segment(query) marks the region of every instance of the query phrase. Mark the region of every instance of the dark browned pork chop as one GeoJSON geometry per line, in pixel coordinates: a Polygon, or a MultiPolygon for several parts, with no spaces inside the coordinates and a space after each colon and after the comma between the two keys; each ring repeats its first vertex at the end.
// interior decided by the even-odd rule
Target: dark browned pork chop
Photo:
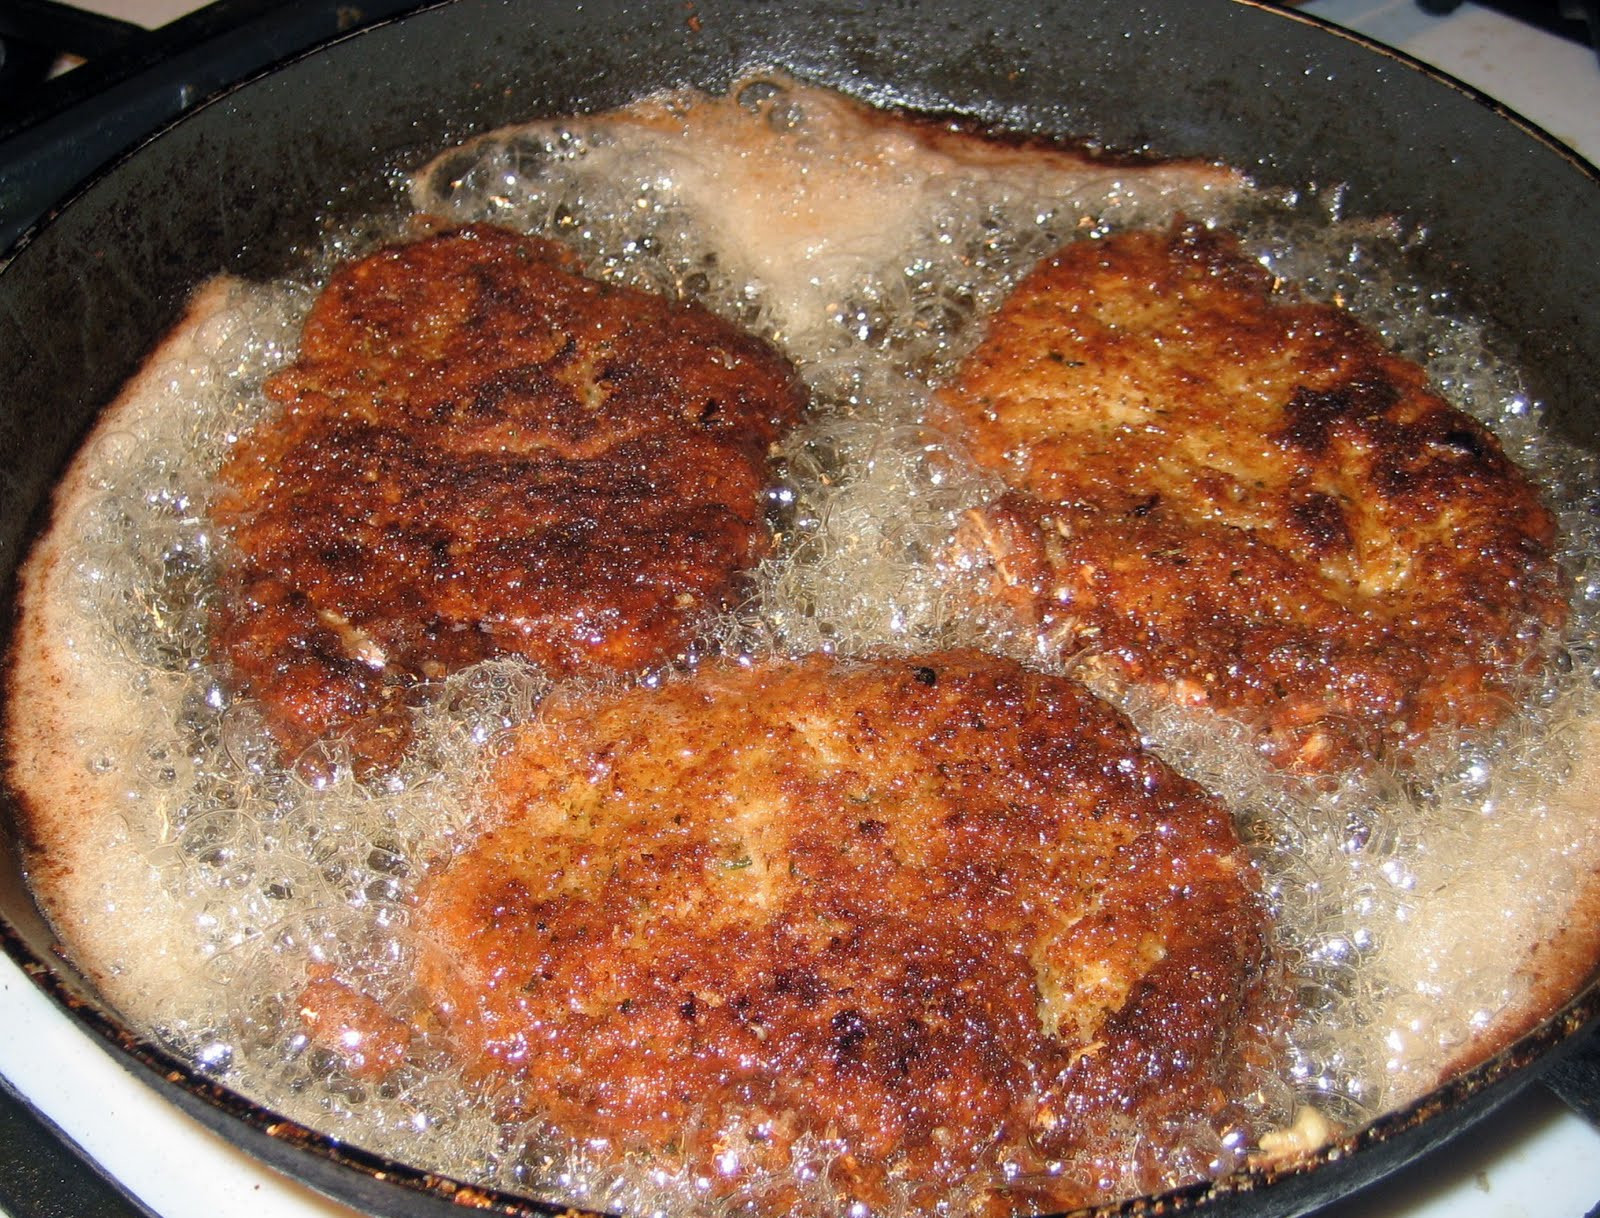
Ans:
{"type": "Polygon", "coordinates": [[[1394,356],[1340,308],[1295,300],[1223,233],[1185,226],[1074,242],[1040,265],[1013,292],[944,396],[971,426],[979,461],[1004,474],[1014,491],[971,517],[968,542],[992,559],[999,587],[1065,656],[1077,653],[1101,676],[1155,686],[1173,698],[1238,715],[1265,733],[1265,750],[1282,762],[1318,768],[1366,751],[1413,744],[1436,725],[1493,723],[1546,628],[1562,620],[1563,600],[1551,554],[1553,520],[1489,431],[1436,396],[1419,367],[1394,356]]]}
{"type": "MultiPolygon", "coordinates": [[[[662,687],[550,708],[518,736],[492,776],[487,832],[426,888],[416,922],[425,939],[422,978],[470,1072],[511,1107],[544,1112],[575,1136],[679,1159],[727,1186],[761,1167],[783,1175],[806,1138],[833,1141],[832,1181],[845,1195],[878,1203],[898,1179],[909,1184],[913,1211],[967,1183],[999,1209],[1073,1205],[1138,1161],[1155,1187],[1164,1171],[1183,1175],[1174,1129],[1233,1121],[1241,1071],[1271,1062],[1268,937],[1251,870],[1223,807],[1143,751],[1125,720],[1073,682],[965,651],[906,661],[714,663],[662,687]],[[1013,1193],[989,1170],[1037,1172],[1055,1158],[1069,1163],[1058,1180],[1018,1179],[1013,1193]]],[[[781,1192],[762,1207],[788,1212],[781,1192]]]]}
{"type": "Polygon", "coordinates": [[[215,643],[290,755],[327,733],[360,724],[359,753],[381,756],[403,741],[402,695],[417,683],[486,657],[520,655],[553,672],[643,667],[672,658],[708,613],[729,605],[739,575],[765,551],[762,497],[769,445],[799,415],[803,397],[789,364],[764,344],[701,309],[589,280],[559,245],[476,226],[383,250],[338,271],[310,313],[297,362],[266,385],[283,411],[238,444],[223,467],[220,515],[233,540],[215,643]]]}

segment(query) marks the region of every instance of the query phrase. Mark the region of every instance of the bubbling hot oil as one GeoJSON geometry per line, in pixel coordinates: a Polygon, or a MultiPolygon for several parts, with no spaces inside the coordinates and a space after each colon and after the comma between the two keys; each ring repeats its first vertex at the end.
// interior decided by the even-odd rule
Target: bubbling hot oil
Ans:
{"type": "MultiPolygon", "coordinates": [[[[1342,219],[1324,197],[1265,196],[1211,169],[1126,169],[1010,150],[992,161],[926,147],[885,123],[858,127],[830,96],[762,79],[705,110],[726,154],[685,126],[689,98],[650,103],[624,118],[550,122],[494,135],[444,157],[414,182],[416,209],[455,222],[492,221],[567,242],[596,276],[695,300],[770,337],[796,361],[814,396],[814,416],[784,443],[771,506],[781,545],[756,574],[747,603],[708,628],[723,649],[903,653],[970,643],[1049,663],[1001,617],[974,611],[970,575],[945,559],[956,520],[997,488],[971,467],[927,392],[975,342],[982,319],[1037,259],[1071,238],[1188,215],[1238,226],[1263,262],[1319,297],[1341,300],[1426,367],[1451,399],[1489,423],[1540,482],[1561,518],[1565,566],[1575,577],[1574,619],[1524,708],[1496,732],[1440,742],[1410,769],[1361,772],[1317,788],[1271,773],[1219,724],[1110,689],[1157,749],[1228,800],[1256,857],[1303,1004],[1285,1077],[1262,1078],[1248,1104],[1258,1125],[1285,1121],[1300,1103],[1354,1125],[1422,1093],[1480,1030],[1525,997],[1511,944],[1557,925],[1600,850],[1588,820],[1560,794],[1593,717],[1600,568],[1594,460],[1553,440],[1512,366],[1494,355],[1484,328],[1408,270],[1407,232],[1342,219]],[[775,187],[737,174],[776,155],[807,181],[837,161],[852,180],[818,186],[783,232],[793,260],[759,240],[775,187]],[[1477,934],[1485,909],[1505,912],[1491,934],[1477,934]]],[[[411,984],[416,936],[411,901],[418,879],[472,835],[475,783],[504,728],[535,716],[548,683],[516,662],[486,663],[439,683],[402,769],[378,782],[357,783],[336,741],[298,766],[282,767],[250,706],[234,702],[208,655],[208,619],[221,547],[207,520],[213,476],[229,443],[266,414],[260,383],[292,357],[297,327],[328,268],[384,234],[345,234],[302,282],[237,289],[187,364],[160,389],[171,409],[98,441],[99,493],[84,510],[72,559],[88,650],[99,653],[126,714],[84,732],[85,763],[123,779],[122,815],[143,852],[85,920],[128,926],[98,943],[114,1000],[209,1072],[284,1114],[424,1168],[596,1208],[641,1212],[759,1209],[764,1182],[734,1177],[732,1190],[663,1160],[567,1140],[537,1122],[505,1126],[462,1085],[411,984]],[[297,1003],[313,964],[357,985],[417,1029],[404,1063],[375,1082],[343,1067],[338,1049],[309,1039],[297,1003]]],[[[1188,1148],[1184,1179],[1229,1170],[1250,1149],[1238,1130],[1201,1126],[1155,1132],[1188,1148]]],[[[825,1168],[838,1148],[819,1138],[799,1146],[793,1175],[813,1213],[834,1209],[825,1168]]],[[[1146,1192],[1179,1182],[1142,1166],[1131,1130],[1127,1168],[1102,1180],[1111,1194],[1146,1192]]],[[[957,1214],[968,1199],[950,1196],[935,1207],[957,1214]]]]}

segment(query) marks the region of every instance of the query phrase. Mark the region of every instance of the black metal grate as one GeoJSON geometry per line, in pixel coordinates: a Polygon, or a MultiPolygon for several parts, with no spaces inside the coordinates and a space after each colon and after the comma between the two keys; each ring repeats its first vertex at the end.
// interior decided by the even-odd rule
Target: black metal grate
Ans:
{"type": "Polygon", "coordinates": [[[157,30],[149,30],[50,0],[0,0],[0,256],[53,205],[105,164],[195,104],[234,83],[339,34],[422,5],[423,0],[218,0],[157,30]],[[86,61],[61,75],[49,73],[63,53],[86,61]]]}
{"type": "MultiPolygon", "coordinates": [[[[1560,37],[1586,45],[1600,50],[1600,0],[1476,0],[1481,5],[1560,37]]],[[[1463,5],[1464,0],[1416,0],[1424,11],[1439,15],[1451,14],[1463,5]]]]}
{"type": "Polygon", "coordinates": [[[40,95],[58,62],[65,56],[85,61],[103,58],[133,44],[148,33],[140,26],[50,0],[9,0],[0,11],[0,128],[11,113],[24,110],[40,95]]]}

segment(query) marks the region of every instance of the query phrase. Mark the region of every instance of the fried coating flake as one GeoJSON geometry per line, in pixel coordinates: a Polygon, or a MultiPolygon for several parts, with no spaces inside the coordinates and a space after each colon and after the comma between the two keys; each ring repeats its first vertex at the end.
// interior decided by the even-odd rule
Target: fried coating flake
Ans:
{"type": "Polygon", "coordinates": [[[788,1167],[828,1146],[835,1187],[873,1204],[898,1187],[931,1202],[963,1186],[989,1196],[991,1212],[1084,1201],[1134,1157],[1135,1135],[1159,1185],[1177,1160],[1166,1138],[1176,1123],[1232,1121],[1230,1082],[1247,1063],[1270,1059],[1270,945],[1251,870],[1223,807],[1140,748],[1125,720],[1074,682],[979,653],[947,652],[916,660],[716,662],[658,688],[554,706],[518,736],[493,773],[488,831],[426,886],[416,923],[425,937],[421,977],[470,1073],[509,1106],[542,1112],[574,1136],[687,1162],[722,1187],[788,1167]],[[1052,1178],[1048,1163],[1071,1158],[1075,1166],[1052,1178]]]}
{"type": "Polygon", "coordinates": [[[1167,231],[1134,231],[1068,245],[1028,275],[993,318],[984,340],[943,393],[970,428],[979,461],[1005,476],[1012,491],[969,517],[964,544],[993,564],[996,587],[1055,648],[1101,679],[1153,686],[1172,698],[1233,714],[1260,730],[1269,757],[1313,770],[1417,742],[1439,725],[1489,725],[1506,712],[1509,691],[1564,608],[1551,551],[1554,521],[1488,429],[1439,398],[1419,367],[1389,352],[1341,308],[1299,300],[1244,254],[1232,234],[1181,224],[1167,231]]]}
{"type": "Polygon", "coordinates": [[[381,250],[338,271],[309,314],[298,360],[266,385],[282,412],[237,444],[223,467],[219,518],[233,538],[215,644],[291,756],[325,734],[359,725],[360,752],[379,757],[404,745],[404,696],[417,683],[486,657],[519,655],[555,673],[643,668],[677,655],[706,615],[731,603],[740,574],[764,553],[763,492],[769,446],[801,411],[802,393],[790,365],[771,348],[700,308],[593,281],[555,244],[480,225],[381,250]]]}

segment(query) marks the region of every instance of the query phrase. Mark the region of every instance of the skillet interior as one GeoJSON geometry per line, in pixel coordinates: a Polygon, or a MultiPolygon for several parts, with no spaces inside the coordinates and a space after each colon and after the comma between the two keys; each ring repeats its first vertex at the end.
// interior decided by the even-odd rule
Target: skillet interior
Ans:
{"type": "MultiPolygon", "coordinates": [[[[0,562],[7,585],[47,492],[86,424],[176,315],[190,287],[219,269],[263,277],[285,268],[317,240],[324,218],[387,208],[398,193],[382,167],[413,165],[459,137],[520,118],[616,105],[643,91],[682,83],[721,87],[752,65],[769,65],[879,101],[968,114],[1012,128],[1092,135],[1113,148],[1227,160],[1271,184],[1344,183],[1351,214],[1403,213],[1428,225],[1430,269],[1503,325],[1514,356],[1571,437],[1592,443],[1597,403],[1583,353],[1600,349],[1600,193],[1592,170],[1506,121],[1478,98],[1346,37],[1250,3],[1010,3],[770,4],[599,1],[576,8],[461,0],[362,33],[271,73],[202,108],[106,173],[18,249],[0,277],[0,383],[8,387],[0,425],[0,562]]],[[[1363,1150],[1266,1188],[1188,1190],[1182,1203],[1222,1202],[1249,1213],[1293,1213],[1372,1178],[1460,1128],[1529,1076],[1521,1066],[1597,1011],[1593,989],[1553,1027],[1362,1139],[1363,1150]]],[[[443,1212],[447,1199],[340,1169],[331,1146],[309,1155],[264,1133],[272,1116],[207,1087],[91,1009],[88,1021],[152,1066],[178,1101],[271,1160],[328,1190],[382,1212],[443,1212]]],[[[9,832],[0,886],[8,947],[23,960],[51,960],[51,936],[26,896],[9,832]]],[[[64,998],[88,995],[59,967],[51,983],[64,998]]]]}

